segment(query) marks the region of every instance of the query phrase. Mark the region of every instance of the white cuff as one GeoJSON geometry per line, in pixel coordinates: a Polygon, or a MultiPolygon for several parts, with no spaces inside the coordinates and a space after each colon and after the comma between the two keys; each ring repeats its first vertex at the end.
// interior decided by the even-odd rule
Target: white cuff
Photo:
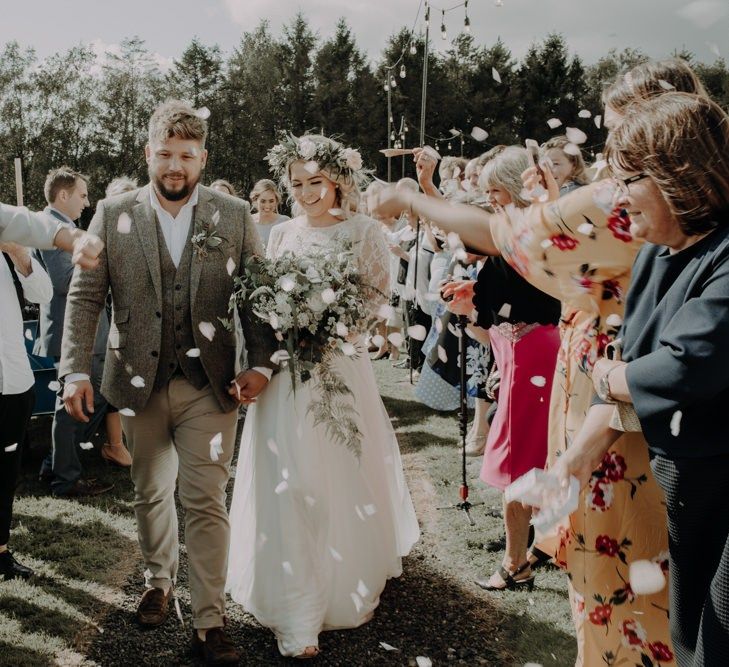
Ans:
{"type": "Polygon", "coordinates": [[[253,370],[265,376],[267,380],[271,381],[270,380],[273,372],[272,369],[265,367],[254,367],[250,369],[253,370]]]}
{"type": "Polygon", "coordinates": [[[90,380],[90,376],[84,373],[71,373],[67,375],[63,378],[65,384],[81,381],[86,381],[90,380]]]}

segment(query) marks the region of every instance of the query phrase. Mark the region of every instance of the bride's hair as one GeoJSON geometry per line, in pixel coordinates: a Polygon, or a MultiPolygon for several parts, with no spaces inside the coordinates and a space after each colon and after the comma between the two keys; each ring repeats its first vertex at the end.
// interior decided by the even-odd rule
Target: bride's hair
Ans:
{"type": "Polygon", "coordinates": [[[289,134],[265,156],[272,170],[288,192],[293,214],[298,215],[303,213],[293,199],[290,175],[291,166],[296,162],[300,161],[317,163],[321,174],[335,184],[337,205],[344,213],[344,217],[350,217],[359,212],[361,193],[370,180],[370,172],[363,168],[361,156],[357,150],[346,147],[335,139],[317,134],[308,134],[297,137],[289,134]]]}

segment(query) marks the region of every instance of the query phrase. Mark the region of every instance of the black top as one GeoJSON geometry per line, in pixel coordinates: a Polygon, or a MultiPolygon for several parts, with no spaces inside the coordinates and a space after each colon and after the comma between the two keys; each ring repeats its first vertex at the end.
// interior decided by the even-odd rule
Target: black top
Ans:
{"type": "Polygon", "coordinates": [[[627,299],[623,332],[623,359],[629,362],[626,373],[629,389],[646,438],[652,451],[668,458],[703,457],[729,453],[729,225],[718,229],[685,250],[671,255],[664,246],[646,244],[640,251],[633,266],[632,282],[627,299]],[[674,414],[681,410],[680,424],[674,414]],[[673,417],[674,427],[675,436],[670,432],[673,417]]]}
{"type": "Polygon", "coordinates": [[[487,329],[493,324],[499,325],[503,322],[524,323],[557,324],[560,316],[560,302],[532,285],[513,269],[502,256],[488,257],[479,273],[474,290],[473,303],[478,313],[477,326],[487,329]]]}

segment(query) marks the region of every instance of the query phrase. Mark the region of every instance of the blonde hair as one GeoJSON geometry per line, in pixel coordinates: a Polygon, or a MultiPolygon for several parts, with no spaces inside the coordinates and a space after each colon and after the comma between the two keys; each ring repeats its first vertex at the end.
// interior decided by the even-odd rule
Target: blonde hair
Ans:
{"type": "Polygon", "coordinates": [[[405,177],[398,180],[395,186],[397,190],[404,190],[402,189],[410,190],[417,193],[421,190],[417,181],[409,177],[405,177]]]}
{"type": "Polygon", "coordinates": [[[276,206],[277,212],[281,201],[281,195],[275,182],[269,179],[261,179],[255,183],[253,188],[250,193],[249,197],[253,206],[258,210],[257,202],[262,194],[267,191],[272,191],[276,201],[276,206]]]}
{"type": "Polygon", "coordinates": [[[610,108],[619,114],[623,114],[627,106],[639,99],[646,98],[664,93],[668,90],[691,93],[708,97],[706,90],[696,74],[685,61],[679,58],[672,58],[658,61],[649,61],[639,64],[628,71],[618,76],[615,81],[604,89],[602,95],[603,105],[610,108]]]}
{"type": "Polygon", "coordinates": [[[568,179],[579,185],[585,185],[591,181],[586,172],[586,166],[582,155],[582,151],[578,147],[578,154],[569,153],[564,150],[567,145],[571,143],[566,135],[557,135],[544,142],[540,147],[540,155],[545,158],[547,151],[554,149],[560,150],[572,165],[572,172],[568,179]]]}
{"type": "Polygon", "coordinates": [[[46,178],[44,186],[44,194],[48,204],[53,204],[56,200],[61,190],[72,192],[80,179],[88,184],[88,177],[74,170],[67,166],[62,166],[57,168],[50,170],[46,178]]]}
{"type": "Polygon", "coordinates": [[[126,176],[121,176],[112,180],[107,187],[105,193],[106,198],[117,196],[121,194],[135,190],[138,188],[138,184],[137,180],[126,176]]]}
{"type": "Polygon", "coordinates": [[[228,181],[224,179],[217,179],[211,183],[209,187],[212,189],[221,188],[225,189],[231,196],[237,197],[237,192],[234,186],[228,181]]]}
{"type": "Polygon", "coordinates": [[[521,175],[529,166],[529,161],[526,149],[519,146],[510,146],[505,148],[495,157],[484,165],[479,178],[479,187],[485,192],[489,186],[503,188],[510,196],[513,202],[517,207],[522,208],[529,206],[531,202],[522,195],[523,185],[521,175]]]}
{"type": "Polygon", "coordinates": [[[150,119],[148,131],[149,142],[159,141],[164,142],[173,137],[185,140],[199,140],[204,147],[207,134],[207,122],[188,104],[180,100],[170,99],[157,106],[150,119]]]}
{"type": "Polygon", "coordinates": [[[729,117],[715,102],[704,96],[686,93],[667,93],[629,105],[621,125],[607,138],[606,157],[610,165],[626,173],[644,173],[654,181],[684,234],[691,236],[706,232],[720,225],[729,224],[726,214],[729,210],[729,117]]]}
{"type": "Polygon", "coordinates": [[[439,168],[439,175],[441,179],[447,180],[455,178],[454,174],[458,168],[459,170],[457,178],[460,180],[464,177],[465,169],[468,162],[469,161],[464,158],[453,156],[447,156],[442,158],[439,168]]]}

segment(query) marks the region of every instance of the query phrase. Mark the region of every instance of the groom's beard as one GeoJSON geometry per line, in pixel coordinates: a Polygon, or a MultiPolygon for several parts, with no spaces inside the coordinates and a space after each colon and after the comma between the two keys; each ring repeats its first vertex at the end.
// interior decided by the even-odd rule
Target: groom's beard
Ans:
{"type": "Polygon", "coordinates": [[[172,190],[166,187],[162,179],[157,176],[149,173],[150,179],[153,183],[157,192],[169,201],[179,201],[188,197],[198,183],[199,181],[199,176],[193,181],[191,181],[186,178],[182,183],[182,187],[178,190],[172,190]]]}

